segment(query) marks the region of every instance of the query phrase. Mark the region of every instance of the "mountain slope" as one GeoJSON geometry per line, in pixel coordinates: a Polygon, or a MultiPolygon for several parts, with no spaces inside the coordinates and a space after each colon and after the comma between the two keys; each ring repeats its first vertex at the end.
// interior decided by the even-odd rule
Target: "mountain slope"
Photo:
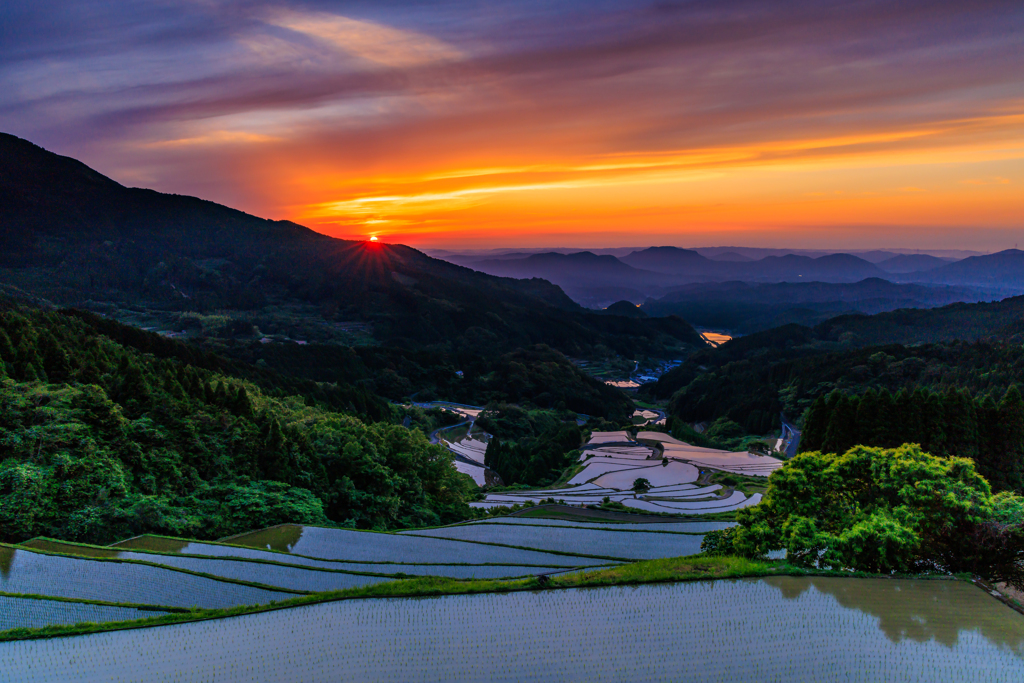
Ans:
{"type": "Polygon", "coordinates": [[[949,260],[925,254],[900,254],[879,262],[875,264],[885,272],[894,274],[917,273],[935,269],[949,264],[949,260]]]}
{"type": "MultiPolygon", "coordinates": [[[[0,199],[3,248],[0,252],[0,280],[64,305],[97,307],[120,318],[135,309],[157,316],[174,331],[190,321],[182,314],[228,316],[227,334],[273,328],[286,337],[304,336],[355,323],[369,323],[375,340],[392,345],[501,352],[542,342],[574,356],[591,355],[598,346],[620,353],[654,353],[686,344],[701,345],[700,336],[682,321],[650,320],[624,330],[614,319],[585,311],[548,281],[497,278],[427,256],[410,247],[333,239],[289,222],[265,220],[203,200],[124,187],[72,159],[55,155],[14,136],[0,134],[0,199]]],[[[204,329],[203,334],[222,334],[221,330],[204,329]]]]}
{"type": "Polygon", "coordinates": [[[670,275],[698,275],[708,272],[717,272],[716,263],[692,250],[670,247],[652,247],[647,249],[634,252],[620,259],[625,263],[633,267],[670,275]]]}
{"type": "Polygon", "coordinates": [[[1024,251],[1016,249],[1009,249],[997,253],[970,257],[932,270],[920,277],[921,281],[941,283],[957,283],[1001,287],[1024,287],[1024,251]]]}

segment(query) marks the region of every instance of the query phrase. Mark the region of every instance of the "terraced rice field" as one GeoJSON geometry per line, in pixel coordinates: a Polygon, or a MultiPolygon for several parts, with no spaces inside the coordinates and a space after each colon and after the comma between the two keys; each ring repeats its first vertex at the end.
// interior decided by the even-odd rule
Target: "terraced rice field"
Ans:
{"type": "Polygon", "coordinates": [[[624,560],[636,560],[683,556],[699,553],[702,536],[641,531],[613,531],[596,529],[537,526],[472,524],[430,530],[402,532],[406,535],[427,536],[434,538],[447,538],[487,543],[499,543],[534,548],[586,554],[596,554],[624,560]]]}
{"type": "Polygon", "coordinates": [[[398,534],[388,534],[292,525],[287,525],[232,538],[230,543],[255,547],[264,547],[278,541],[283,534],[295,539],[287,546],[290,553],[324,559],[340,559],[373,562],[459,563],[532,564],[550,566],[583,566],[603,563],[599,560],[515,548],[491,546],[436,538],[427,538],[398,534]]]}
{"type": "Polygon", "coordinates": [[[690,501],[684,500],[651,500],[625,499],[621,502],[628,507],[649,512],[656,512],[698,514],[710,512],[723,512],[732,511],[759,503],[762,497],[759,492],[748,497],[740,491],[734,491],[729,497],[719,500],[690,501]]]}
{"type": "Polygon", "coordinates": [[[749,498],[742,494],[720,497],[721,485],[701,486],[692,485],[676,485],[678,486],[652,488],[641,500],[630,491],[600,488],[587,490],[577,493],[577,489],[566,489],[562,492],[550,492],[514,491],[487,495],[485,501],[469,503],[471,507],[487,508],[532,502],[539,503],[552,498],[568,505],[589,505],[600,504],[605,498],[647,511],[671,512],[669,508],[679,503],[679,508],[704,509],[721,508],[715,511],[728,511],[756,503],[761,499],[759,493],[749,498]]]}
{"type": "Polygon", "coordinates": [[[485,468],[481,465],[475,465],[461,461],[455,460],[452,464],[458,472],[469,475],[478,486],[484,486],[486,483],[485,468]]]}
{"type": "MultiPolygon", "coordinates": [[[[371,573],[439,576],[462,579],[471,578],[502,578],[544,573],[570,566],[591,565],[586,559],[542,554],[547,558],[555,557],[555,561],[540,565],[478,564],[443,564],[391,562],[387,563],[372,563],[316,559],[288,553],[222,544],[196,542],[190,543],[146,535],[118,545],[117,548],[136,547],[171,552],[170,547],[183,547],[182,553],[220,557],[238,557],[271,562],[280,562],[307,567],[371,573]]],[[[260,532],[266,538],[282,527],[274,528],[260,532]]],[[[296,526],[286,529],[289,533],[298,531],[301,527],[296,526]]]]}
{"type": "Polygon", "coordinates": [[[637,440],[645,444],[662,444],[664,457],[686,462],[705,469],[712,469],[750,476],[767,476],[783,465],[782,461],[774,457],[756,455],[744,452],[734,452],[693,446],[661,432],[640,431],[637,435],[637,440]]]}
{"type": "MultiPolygon", "coordinates": [[[[121,559],[152,563],[230,579],[262,584],[292,591],[317,592],[347,589],[387,581],[391,578],[343,572],[267,563],[262,561],[235,560],[211,557],[193,557],[141,552],[111,550],[109,556],[121,559]]],[[[49,542],[44,545],[47,550],[69,554],[83,554],[81,546],[49,542]]],[[[84,552],[97,556],[103,550],[86,548],[84,552]]]]}
{"type": "Polygon", "coordinates": [[[205,681],[523,681],[691,681],[757,683],[766,681],[957,682],[1016,683],[1024,678],[1024,618],[969,584],[949,581],[778,578],[403,600],[344,601],[220,620],[53,640],[0,643],[0,667],[6,678],[24,683],[61,680],[89,683],[122,680],[185,683],[205,681]]]}
{"type": "Polygon", "coordinates": [[[695,484],[701,474],[696,465],[685,462],[672,461],[666,465],[659,459],[630,459],[622,457],[599,456],[588,459],[583,469],[570,479],[566,488],[531,491],[509,491],[486,495],[485,500],[471,503],[471,507],[490,508],[531,502],[539,503],[551,498],[568,504],[581,506],[599,504],[606,498],[643,511],[683,514],[697,514],[732,511],[760,502],[760,495],[747,496],[739,491],[723,497],[720,493],[721,485],[699,486],[695,484]],[[630,490],[636,479],[647,479],[652,488],[638,499],[630,490]]]}
{"type": "Polygon", "coordinates": [[[471,524],[525,525],[532,526],[582,527],[589,529],[626,530],[683,533],[697,533],[702,534],[714,530],[720,530],[736,526],[735,522],[664,522],[640,523],[632,522],[616,523],[580,520],[567,520],[512,516],[510,517],[498,517],[477,522],[471,524]]]}
{"type": "Polygon", "coordinates": [[[83,622],[102,622],[136,620],[161,615],[167,612],[159,611],[141,610],[133,608],[31,598],[0,596],[0,631],[15,628],[36,628],[60,624],[73,624],[83,622]]]}
{"type": "Polygon", "coordinates": [[[159,567],[119,562],[57,556],[0,546],[0,565],[5,568],[0,574],[0,592],[143,605],[216,608],[261,604],[293,598],[294,594],[236,584],[159,567]]]}
{"type": "Polygon", "coordinates": [[[442,440],[442,444],[452,451],[482,465],[484,461],[485,452],[488,444],[486,442],[477,440],[471,437],[467,437],[459,441],[450,442],[442,440]]]}

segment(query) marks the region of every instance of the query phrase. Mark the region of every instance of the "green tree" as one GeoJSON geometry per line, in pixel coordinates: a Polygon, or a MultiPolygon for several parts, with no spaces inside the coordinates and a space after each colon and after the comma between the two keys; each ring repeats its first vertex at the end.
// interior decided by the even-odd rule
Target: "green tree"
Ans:
{"type": "Polygon", "coordinates": [[[647,493],[651,489],[651,485],[649,481],[645,478],[637,478],[633,483],[631,489],[635,494],[642,494],[647,493]]]}
{"type": "Polygon", "coordinates": [[[905,445],[893,450],[858,446],[841,455],[816,452],[799,454],[770,476],[768,489],[760,505],[739,511],[734,546],[740,554],[757,555],[786,548],[790,563],[837,569],[849,568],[873,572],[913,571],[937,564],[951,571],[970,571],[1004,578],[1023,550],[1014,539],[1019,539],[1021,519],[1011,520],[1012,510],[1021,503],[1017,496],[993,497],[989,485],[968,458],[942,458],[929,455],[915,445],[905,445]]]}

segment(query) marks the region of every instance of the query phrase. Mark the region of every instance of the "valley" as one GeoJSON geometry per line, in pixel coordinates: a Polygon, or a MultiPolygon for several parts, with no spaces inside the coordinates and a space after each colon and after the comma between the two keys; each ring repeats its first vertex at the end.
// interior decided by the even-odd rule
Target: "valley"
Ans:
{"type": "Polygon", "coordinates": [[[970,668],[995,681],[1020,677],[1024,637],[1024,476],[1020,254],[807,253],[655,247],[599,254],[583,251],[434,257],[402,245],[329,238],[289,222],[268,221],[198,199],[124,187],[77,162],[3,135],[0,149],[19,169],[0,178],[6,246],[0,258],[0,664],[23,680],[50,680],[54,672],[78,680],[312,680],[563,679],[665,680],[687,662],[705,681],[838,678],[955,680],[970,668]],[[628,630],[642,656],[627,658],[619,645],[628,630]],[[801,656],[778,656],[781,643],[800,642],[801,656]]]}

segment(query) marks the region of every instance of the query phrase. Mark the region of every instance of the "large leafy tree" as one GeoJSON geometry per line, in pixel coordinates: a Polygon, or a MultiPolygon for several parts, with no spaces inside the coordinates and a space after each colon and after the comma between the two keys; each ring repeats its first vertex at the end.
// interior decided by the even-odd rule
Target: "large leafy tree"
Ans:
{"type": "Polygon", "coordinates": [[[891,449],[857,446],[840,455],[814,452],[800,454],[770,476],[768,489],[760,505],[740,511],[733,544],[736,551],[750,556],[784,548],[791,563],[822,568],[849,568],[873,572],[904,572],[931,568],[972,572],[1024,587],[1024,528],[1020,513],[1024,510],[1024,499],[1007,492],[993,497],[990,486],[968,458],[932,456],[914,444],[891,449]]]}

